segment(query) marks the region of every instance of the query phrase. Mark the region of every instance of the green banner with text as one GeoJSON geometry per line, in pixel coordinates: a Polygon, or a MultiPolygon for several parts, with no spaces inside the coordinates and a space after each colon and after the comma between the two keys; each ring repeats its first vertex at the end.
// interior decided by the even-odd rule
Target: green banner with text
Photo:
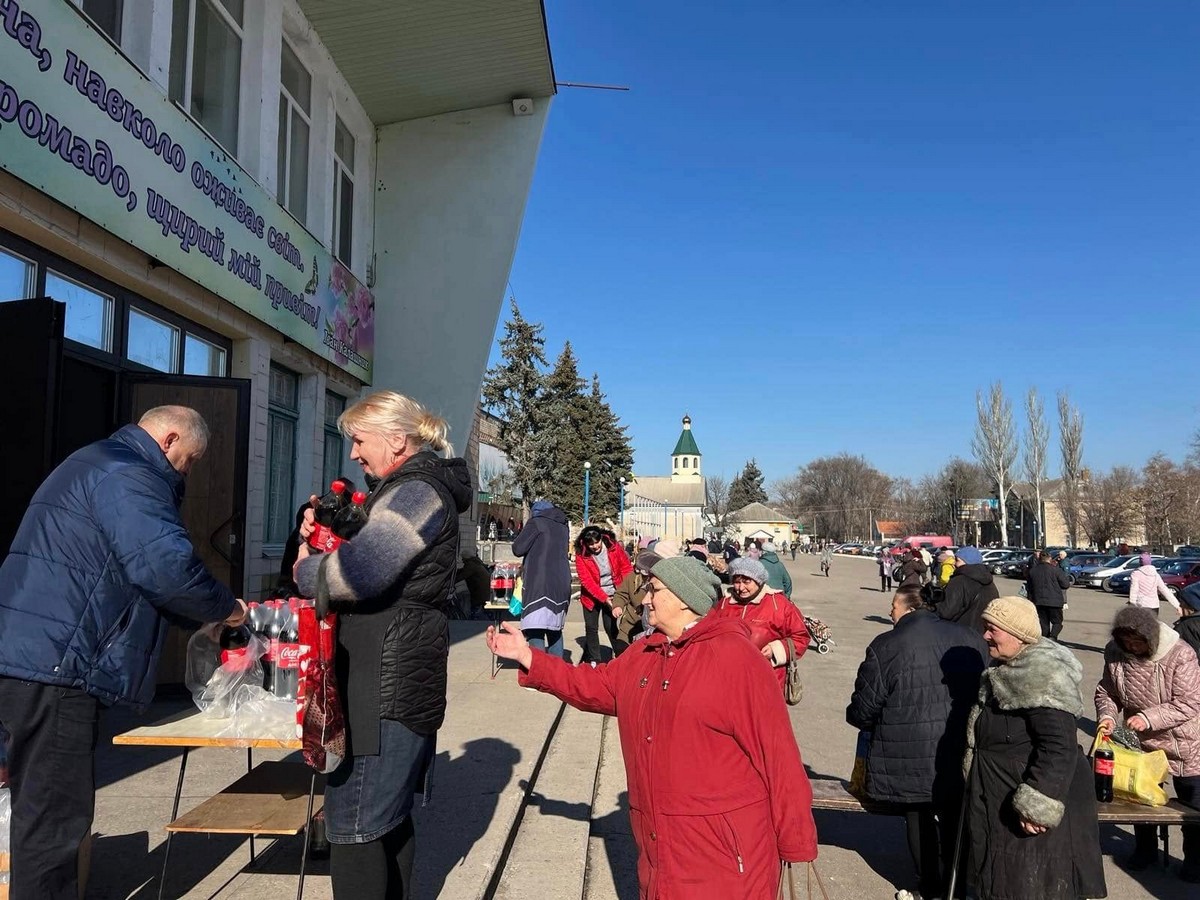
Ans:
{"type": "Polygon", "coordinates": [[[67,0],[0,0],[0,166],[360,379],[370,382],[374,339],[374,299],[370,291],[305,230],[215,142],[99,34],[67,0]]]}

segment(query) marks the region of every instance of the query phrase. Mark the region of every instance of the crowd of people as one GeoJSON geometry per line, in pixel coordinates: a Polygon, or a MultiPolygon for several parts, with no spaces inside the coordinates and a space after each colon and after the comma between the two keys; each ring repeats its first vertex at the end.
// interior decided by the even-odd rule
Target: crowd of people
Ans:
{"type": "MultiPolygon", "coordinates": [[[[813,641],[777,547],[769,541],[720,546],[646,539],[627,550],[610,530],[588,524],[571,543],[568,517],[550,502],[538,501],[512,548],[524,562],[521,618],[486,634],[491,651],[520,664],[519,683],[617,720],[629,783],[630,814],[643,897],[776,897],[784,864],[811,862],[818,853],[812,794],[786,704],[793,701],[790,668],[813,641]],[[582,657],[573,664],[565,658],[562,635],[571,600],[571,548],[585,625],[582,657]]],[[[1102,897],[1106,893],[1090,767],[1077,742],[1083,669],[1071,650],[1058,642],[1069,582],[1059,560],[1040,554],[1024,581],[1027,597],[1001,596],[977,547],[932,553],[921,547],[877,562],[893,625],[867,646],[844,717],[864,734],[862,800],[906,818],[914,881],[897,898],[952,896],[956,878],[977,899],[1102,897]]],[[[0,723],[9,733],[13,900],[77,900],[80,854],[94,811],[93,761],[102,706],[120,702],[143,706],[152,698],[155,669],[169,621],[242,623],[248,610],[198,559],[178,513],[186,474],[208,445],[208,426],[195,410],[169,405],[70,456],[41,485],[0,568],[0,723]]],[[[321,613],[339,612],[337,673],[347,721],[348,753],[326,782],[324,810],[334,896],[339,900],[410,897],[417,841],[411,814],[416,792],[425,791],[437,732],[445,718],[449,635],[446,604],[460,569],[459,518],[473,496],[466,463],[453,455],[446,422],[409,397],[381,390],[348,407],[338,421],[371,489],[362,531],[330,553],[311,552],[312,508],[300,514],[290,577],[321,613]]],[[[1200,803],[1200,584],[1172,595],[1146,557],[1135,574],[1129,604],[1114,618],[1094,701],[1100,734],[1126,729],[1168,758],[1175,795],[1187,805],[1200,803]],[[1182,613],[1174,628],[1159,620],[1161,597],[1182,613]]],[[[1186,826],[1180,878],[1200,884],[1200,827],[1186,826]]],[[[1143,868],[1154,858],[1154,833],[1139,828],[1128,868],[1143,868]]]]}

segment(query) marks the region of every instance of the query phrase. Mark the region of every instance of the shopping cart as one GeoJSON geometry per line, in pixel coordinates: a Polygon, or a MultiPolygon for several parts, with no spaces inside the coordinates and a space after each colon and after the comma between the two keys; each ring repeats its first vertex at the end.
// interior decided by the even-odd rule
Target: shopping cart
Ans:
{"type": "Polygon", "coordinates": [[[836,646],[831,630],[827,625],[820,620],[805,615],[804,620],[817,652],[822,655],[828,653],[832,647],[836,646]]]}

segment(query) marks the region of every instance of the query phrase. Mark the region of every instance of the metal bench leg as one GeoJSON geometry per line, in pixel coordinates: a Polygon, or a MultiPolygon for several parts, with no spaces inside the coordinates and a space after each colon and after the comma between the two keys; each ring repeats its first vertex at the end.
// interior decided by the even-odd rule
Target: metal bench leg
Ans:
{"type": "Polygon", "coordinates": [[[296,899],[302,900],[308,854],[310,833],[312,820],[315,792],[316,772],[314,771],[311,777],[307,811],[304,828],[302,833],[303,845],[300,871],[296,899]]]}
{"type": "Polygon", "coordinates": [[[1169,827],[1165,823],[1160,826],[1160,833],[1162,844],[1162,862],[1164,869],[1169,867],[1170,854],[1169,845],[1169,827]]]}
{"type": "MultiPolygon", "coordinates": [[[[185,773],[190,748],[185,747],[182,754],[176,790],[174,797],[170,820],[171,824],[177,819],[185,773]]],[[[160,879],[160,886],[158,894],[159,900],[163,900],[165,891],[166,877],[170,854],[173,832],[168,831],[166,841],[163,864],[160,879]]]]}
{"type": "MultiPolygon", "coordinates": [[[[255,837],[252,833],[249,837],[250,866],[253,866],[256,860],[255,847],[255,837]]],[[[253,769],[252,751],[253,747],[247,747],[247,774],[251,773],[253,769]]]]}

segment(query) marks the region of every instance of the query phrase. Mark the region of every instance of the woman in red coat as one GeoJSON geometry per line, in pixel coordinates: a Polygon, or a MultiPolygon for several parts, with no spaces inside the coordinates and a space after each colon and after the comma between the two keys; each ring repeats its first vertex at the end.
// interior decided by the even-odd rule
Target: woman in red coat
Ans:
{"type": "Polygon", "coordinates": [[[724,618],[738,618],[750,627],[752,641],[773,667],[782,691],[786,678],[788,651],[786,643],[789,639],[794,644],[797,657],[803,654],[812,639],[800,611],[784,593],[773,591],[767,584],[769,574],[765,566],[757,560],[742,557],[729,564],[730,594],[719,601],[712,615],[724,618]]]}
{"type": "Polygon", "coordinates": [[[613,607],[612,600],[617,588],[632,571],[632,563],[611,532],[590,524],[582,530],[575,543],[576,567],[580,585],[580,602],[584,609],[585,643],[582,663],[600,663],[601,655],[598,633],[602,621],[615,656],[625,649],[625,644],[620,639],[618,625],[622,610],[613,607]]]}
{"type": "Polygon", "coordinates": [[[616,716],[627,774],[632,830],[639,849],[638,869],[641,900],[775,900],[782,862],[807,862],[817,857],[817,835],[811,809],[812,795],[779,686],[748,637],[748,627],[739,621],[706,615],[719,595],[719,581],[705,566],[688,556],[653,561],[644,600],[655,634],[633,643],[627,652],[607,665],[575,667],[528,646],[515,623],[503,623],[504,632],[487,629],[490,650],[521,665],[520,684],[551,693],[578,709],[616,716]]]}

